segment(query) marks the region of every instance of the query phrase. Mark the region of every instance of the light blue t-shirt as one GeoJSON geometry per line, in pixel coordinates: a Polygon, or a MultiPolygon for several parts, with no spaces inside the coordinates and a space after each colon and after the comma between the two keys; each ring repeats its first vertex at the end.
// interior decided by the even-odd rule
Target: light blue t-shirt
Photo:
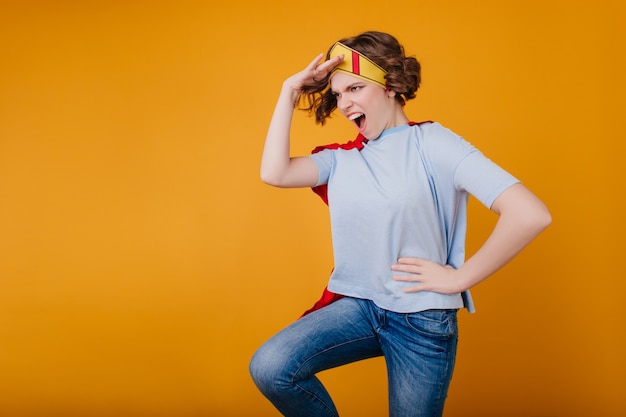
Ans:
{"type": "Polygon", "coordinates": [[[310,156],[319,169],[318,185],[327,184],[334,257],[334,269],[327,289],[338,294],[371,300],[381,308],[402,313],[433,309],[466,308],[475,311],[469,290],[461,294],[447,295],[431,292],[403,293],[402,289],[416,283],[393,281],[391,267],[401,257],[419,257],[458,268],[465,260],[466,217],[468,196],[472,194],[487,207],[507,188],[519,181],[488,159],[467,141],[437,123],[426,123],[418,125],[404,125],[385,130],[377,139],[368,141],[362,150],[327,149],[310,156]]]}

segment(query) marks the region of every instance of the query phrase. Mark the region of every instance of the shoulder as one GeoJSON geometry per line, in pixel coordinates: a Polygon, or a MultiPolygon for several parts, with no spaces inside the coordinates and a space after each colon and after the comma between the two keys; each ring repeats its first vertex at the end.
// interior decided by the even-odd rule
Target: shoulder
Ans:
{"type": "Polygon", "coordinates": [[[452,141],[457,141],[462,138],[450,129],[444,126],[438,122],[434,122],[425,122],[416,124],[412,127],[417,130],[422,138],[429,141],[443,140],[452,141]]]}
{"type": "Polygon", "coordinates": [[[461,136],[438,122],[429,122],[415,125],[417,139],[418,145],[423,152],[434,157],[461,157],[477,150],[472,145],[461,136]]]}

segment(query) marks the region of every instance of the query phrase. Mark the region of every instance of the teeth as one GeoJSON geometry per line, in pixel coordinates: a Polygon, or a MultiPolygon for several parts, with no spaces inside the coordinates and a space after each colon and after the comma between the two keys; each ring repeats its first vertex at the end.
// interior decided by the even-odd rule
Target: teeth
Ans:
{"type": "Polygon", "coordinates": [[[353,120],[352,121],[364,115],[363,113],[357,113],[353,114],[349,116],[349,120],[353,120]]]}

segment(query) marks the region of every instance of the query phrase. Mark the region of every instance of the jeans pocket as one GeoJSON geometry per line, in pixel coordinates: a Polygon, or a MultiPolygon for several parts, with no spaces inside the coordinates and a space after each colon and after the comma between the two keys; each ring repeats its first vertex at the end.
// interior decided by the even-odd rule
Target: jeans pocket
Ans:
{"type": "Polygon", "coordinates": [[[427,310],[419,312],[406,314],[406,322],[409,328],[421,335],[429,338],[444,341],[456,336],[457,332],[457,323],[456,310],[427,310]]]}

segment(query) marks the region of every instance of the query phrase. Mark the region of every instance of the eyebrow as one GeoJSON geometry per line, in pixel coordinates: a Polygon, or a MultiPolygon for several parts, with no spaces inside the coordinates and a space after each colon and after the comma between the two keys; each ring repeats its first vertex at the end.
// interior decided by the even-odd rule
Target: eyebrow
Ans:
{"type": "MultiPolygon", "coordinates": [[[[343,91],[347,91],[351,88],[357,85],[364,85],[365,83],[365,81],[356,81],[352,83],[347,85],[344,89],[343,91]]],[[[330,89],[332,93],[337,93],[339,92],[331,87],[330,89]]]]}

